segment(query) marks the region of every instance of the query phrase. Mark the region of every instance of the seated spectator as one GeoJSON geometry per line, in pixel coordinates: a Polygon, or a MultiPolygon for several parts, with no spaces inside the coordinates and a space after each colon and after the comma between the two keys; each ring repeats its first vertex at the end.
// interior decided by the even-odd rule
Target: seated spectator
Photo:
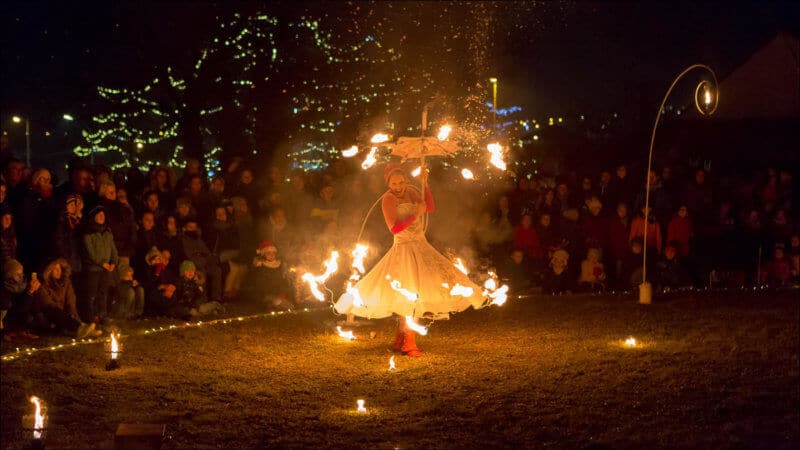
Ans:
{"type": "Polygon", "coordinates": [[[70,275],[71,268],[65,259],[56,259],[46,266],[43,273],[43,281],[40,288],[34,292],[34,303],[39,314],[43,321],[42,328],[78,338],[101,336],[102,330],[96,330],[94,323],[85,324],[81,321],[77,309],[76,298],[70,275]]]}
{"type": "Polygon", "coordinates": [[[174,282],[174,278],[170,276],[165,258],[169,256],[169,251],[161,251],[154,247],[145,256],[145,262],[146,266],[142,284],[145,294],[145,314],[152,316],[156,316],[167,315],[171,306],[173,296],[176,289],[174,282]]]}
{"type": "Polygon", "coordinates": [[[663,254],[661,258],[656,264],[655,280],[658,288],[673,288],[686,287],[691,285],[691,281],[688,272],[682,264],[678,255],[681,244],[672,240],[665,245],[663,254]]]}
{"type": "Polygon", "coordinates": [[[681,258],[687,258],[690,254],[690,242],[693,238],[693,225],[691,220],[688,215],[688,208],[683,204],[678,210],[677,214],[672,218],[668,225],[667,232],[667,240],[672,241],[678,244],[678,251],[681,258]]]}
{"type": "Polygon", "coordinates": [[[192,261],[195,266],[204,274],[207,279],[207,294],[212,302],[221,300],[222,296],[221,276],[222,276],[221,268],[217,257],[213,254],[201,238],[201,230],[195,220],[189,220],[184,226],[181,241],[183,253],[188,260],[192,261]]]}
{"type": "Polygon", "coordinates": [[[543,292],[553,294],[571,293],[572,283],[567,270],[568,266],[569,255],[565,250],[559,249],[554,251],[549,264],[551,269],[545,275],[543,283],[543,292]]]}
{"type": "Polygon", "coordinates": [[[2,227],[2,231],[0,231],[0,265],[4,261],[18,258],[17,257],[17,240],[15,228],[13,221],[13,216],[11,210],[7,208],[0,210],[0,222],[2,227]]]}
{"type": "Polygon", "coordinates": [[[0,329],[3,333],[3,340],[9,340],[15,337],[35,339],[39,337],[29,332],[33,323],[33,296],[42,285],[32,274],[30,282],[26,282],[23,271],[22,263],[12,259],[5,262],[3,266],[3,285],[0,289],[0,329]]]}
{"type": "MultiPolygon", "coordinates": [[[[632,288],[637,288],[642,282],[642,270],[643,256],[642,254],[643,248],[641,236],[630,240],[628,252],[623,261],[621,267],[621,275],[618,286],[623,289],[632,288]]],[[[648,256],[648,259],[652,259],[652,256],[648,256]]]]}
{"type": "Polygon", "coordinates": [[[657,253],[661,253],[662,239],[661,228],[652,213],[652,207],[648,208],[647,212],[645,212],[645,207],[642,207],[640,213],[632,220],[629,236],[629,240],[633,240],[635,238],[641,238],[644,240],[645,227],[647,227],[647,240],[648,250],[652,249],[657,253]]]}
{"type": "Polygon", "coordinates": [[[220,303],[215,301],[208,302],[201,282],[198,279],[195,264],[190,260],[184,260],[180,266],[180,275],[173,298],[173,302],[168,315],[178,318],[187,319],[194,318],[224,311],[224,309],[220,303]]]}
{"type": "Polygon", "coordinates": [[[278,309],[288,309],[296,306],[295,300],[296,296],[295,288],[287,267],[278,256],[278,250],[274,244],[269,241],[264,241],[259,245],[257,253],[252,262],[252,266],[249,271],[246,296],[250,302],[259,302],[278,309]]]}
{"type": "Polygon", "coordinates": [[[601,251],[597,248],[589,248],[587,252],[587,257],[582,261],[580,275],[578,281],[581,289],[591,292],[596,292],[604,290],[606,277],[603,264],[600,260],[601,256],[601,251]]]}
{"type": "Polygon", "coordinates": [[[132,264],[135,270],[140,271],[144,269],[145,265],[144,258],[147,252],[153,247],[157,247],[161,238],[158,230],[156,227],[155,217],[153,213],[149,211],[145,211],[141,216],[141,226],[137,231],[135,258],[132,264]]]}
{"type": "Polygon", "coordinates": [[[134,279],[134,269],[127,265],[121,264],[118,270],[120,279],[113,291],[114,293],[111,308],[111,313],[114,318],[126,320],[134,319],[140,317],[144,311],[145,296],[143,287],[139,285],[138,281],[134,279]]]}
{"type": "Polygon", "coordinates": [[[790,283],[791,278],[791,268],[789,259],[785,257],[785,246],[781,243],[777,243],[774,248],[773,258],[762,271],[761,277],[762,281],[768,284],[783,286],[790,283]]]}
{"type": "Polygon", "coordinates": [[[527,259],[524,250],[520,249],[513,249],[511,253],[510,257],[501,271],[499,271],[499,275],[503,280],[507,281],[512,291],[518,293],[523,292],[533,286],[534,278],[533,268],[527,259]]]}

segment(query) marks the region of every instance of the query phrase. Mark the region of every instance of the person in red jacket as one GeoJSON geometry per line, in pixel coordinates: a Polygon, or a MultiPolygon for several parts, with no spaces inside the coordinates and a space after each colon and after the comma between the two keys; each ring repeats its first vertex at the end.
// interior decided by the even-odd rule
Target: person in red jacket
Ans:
{"type": "Polygon", "coordinates": [[[684,258],[690,255],[690,242],[693,237],[693,224],[691,219],[688,215],[688,208],[683,204],[678,210],[677,214],[672,218],[668,225],[667,232],[667,242],[674,241],[678,243],[678,247],[679,255],[684,258]]]}
{"type": "Polygon", "coordinates": [[[537,232],[533,226],[533,217],[529,214],[523,214],[521,220],[520,224],[515,227],[514,234],[514,248],[520,249],[524,251],[527,257],[537,262],[542,259],[543,254],[539,238],[537,232]]]}
{"type": "Polygon", "coordinates": [[[660,254],[662,246],[662,240],[661,227],[652,214],[652,207],[641,207],[641,213],[632,221],[629,236],[629,240],[639,237],[640,238],[644,238],[644,233],[645,225],[647,228],[647,236],[646,243],[648,248],[655,250],[660,254]]]}

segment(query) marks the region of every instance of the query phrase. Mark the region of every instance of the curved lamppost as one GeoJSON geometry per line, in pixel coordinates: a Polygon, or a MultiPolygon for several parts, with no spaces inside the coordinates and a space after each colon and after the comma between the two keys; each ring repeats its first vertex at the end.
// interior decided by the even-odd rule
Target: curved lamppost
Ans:
{"type": "Polygon", "coordinates": [[[657,128],[666,102],[672,90],[680,79],[689,72],[695,69],[702,69],[710,74],[713,83],[703,79],[694,89],[694,106],[701,115],[711,115],[717,110],[719,96],[717,79],[714,72],[709,66],[702,64],[694,64],[682,71],[673,81],[662,100],[655,119],[652,131],[649,149],[648,163],[646,175],[645,216],[645,223],[643,237],[643,256],[642,279],[639,292],[639,303],[646,304],[652,303],[652,286],[646,281],[647,255],[647,238],[650,186],[650,174],[652,165],[654,142],[657,128]]]}

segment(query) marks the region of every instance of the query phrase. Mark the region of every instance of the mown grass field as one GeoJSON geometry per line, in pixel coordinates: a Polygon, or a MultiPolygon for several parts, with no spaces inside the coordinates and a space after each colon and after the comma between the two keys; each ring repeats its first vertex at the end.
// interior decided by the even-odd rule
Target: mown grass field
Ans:
{"type": "Polygon", "coordinates": [[[398,371],[387,372],[395,321],[385,319],[354,330],[359,339],[348,343],[334,333],[334,316],[326,311],[288,315],[145,335],[131,331],[124,344],[121,370],[105,372],[102,345],[83,345],[61,351],[45,352],[2,363],[2,448],[21,448],[29,435],[20,429],[21,416],[33,410],[26,397],[37,394],[49,405],[48,448],[112,448],[115,429],[120,422],[166,423],[169,437],[163,448],[245,447],[336,448],[590,448],[797,448],[800,444],[800,372],[798,368],[800,301],[796,291],[750,295],[739,291],[671,298],[646,307],[619,297],[537,297],[511,301],[503,307],[466,312],[433,325],[428,336],[419,338],[424,358],[396,357],[398,371]],[[632,350],[620,344],[631,335],[641,344],[632,350]],[[367,414],[355,413],[358,398],[366,399],[367,414]]]}

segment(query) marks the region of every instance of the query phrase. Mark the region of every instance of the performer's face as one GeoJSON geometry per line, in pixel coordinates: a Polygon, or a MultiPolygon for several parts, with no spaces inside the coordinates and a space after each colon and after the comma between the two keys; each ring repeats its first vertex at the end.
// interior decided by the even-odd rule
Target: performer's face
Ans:
{"type": "Polygon", "coordinates": [[[388,185],[389,189],[395,196],[400,197],[405,193],[406,187],[406,180],[404,175],[400,174],[395,174],[390,177],[388,185]]]}

